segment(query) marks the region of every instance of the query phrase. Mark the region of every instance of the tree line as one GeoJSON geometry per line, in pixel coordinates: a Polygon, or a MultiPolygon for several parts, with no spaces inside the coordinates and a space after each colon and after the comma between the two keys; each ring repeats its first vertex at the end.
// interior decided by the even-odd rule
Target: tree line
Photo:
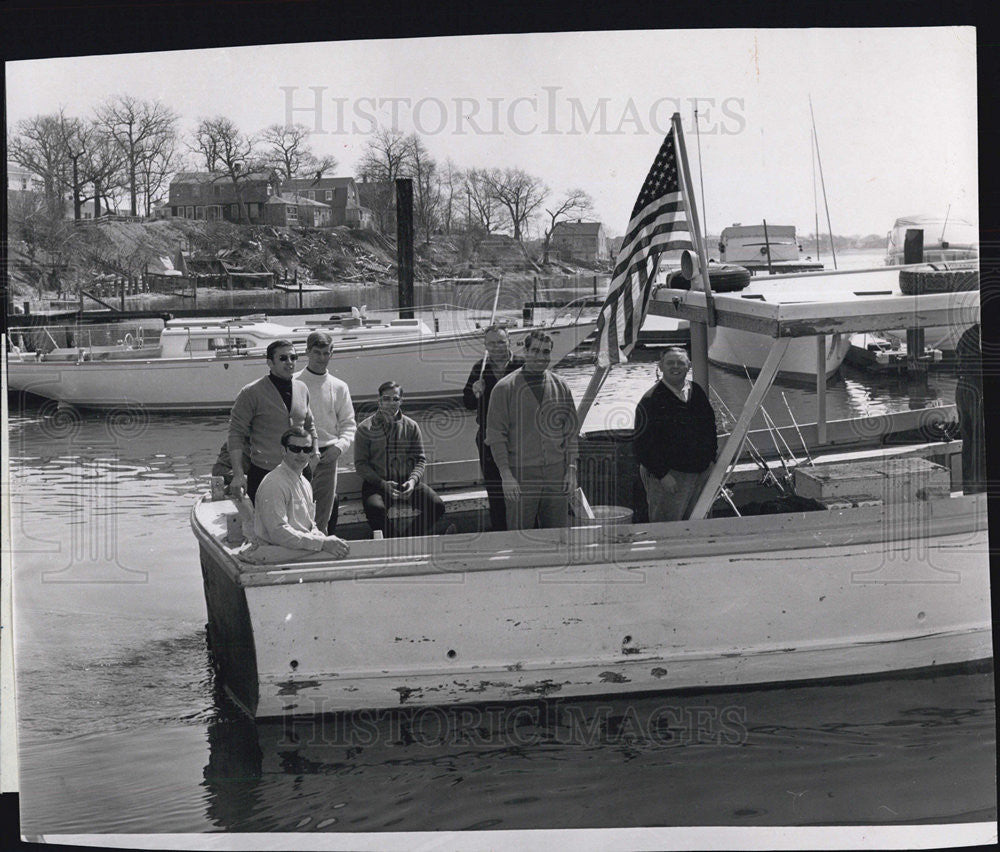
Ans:
{"type": "MultiPolygon", "coordinates": [[[[83,205],[93,201],[95,217],[104,209],[148,216],[178,171],[203,169],[232,184],[243,221],[249,221],[242,191],[249,175],[272,169],[284,179],[325,176],[338,168],[334,157],[315,155],[309,144],[310,129],[302,125],[274,124],[255,133],[246,133],[227,117],[201,118],[190,135],[179,132],[179,116],[161,102],[119,94],[99,104],[88,117],[68,116],[64,110],[19,121],[8,135],[8,158],[37,176],[42,184],[43,209],[18,211],[22,220],[31,215],[44,215],[52,222],[63,219],[65,198],[72,204],[74,220],[82,218],[83,205]]],[[[392,227],[396,178],[413,179],[415,227],[427,242],[434,232],[487,234],[508,232],[521,244],[537,222],[543,237],[546,263],[552,231],[559,221],[593,214],[591,195],[577,187],[554,196],[541,178],[516,167],[459,168],[449,159],[439,163],[418,134],[379,127],[367,136],[354,174],[358,180],[368,185],[363,203],[370,207],[380,230],[387,233],[392,227]]]]}

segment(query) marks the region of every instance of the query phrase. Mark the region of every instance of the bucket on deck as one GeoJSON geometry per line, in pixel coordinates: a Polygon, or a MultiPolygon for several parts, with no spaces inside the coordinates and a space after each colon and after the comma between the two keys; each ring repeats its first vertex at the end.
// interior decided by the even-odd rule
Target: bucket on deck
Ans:
{"type": "Polygon", "coordinates": [[[613,505],[611,506],[603,506],[599,505],[591,507],[594,515],[594,522],[606,526],[613,526],[625,524],[631,524],[633,521],[633,510],[626,507],[613,505]]]}

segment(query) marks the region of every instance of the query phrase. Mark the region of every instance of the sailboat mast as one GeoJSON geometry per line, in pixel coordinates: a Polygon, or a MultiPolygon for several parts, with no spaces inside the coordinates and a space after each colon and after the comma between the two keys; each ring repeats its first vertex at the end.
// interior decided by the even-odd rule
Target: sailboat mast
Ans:
{"type": "Polygon", "coordinates": [[[821,260],[820,247],[820,238],[818,220],[818,200],[816,178],[816,164],[814,135],[812,131],[810,133],[810,146],[812,173],[814,196],[814,232],[816,244],[816,259],[818,263],[821,260]]]}
{"type": "Polygon", "coordinates": [[[823,193],[826,215],[831,243],[831,251],[834,265],[834,269],[837,269],[836,255],[829,212],[825,181],[822,165],[818,141],[812,104],[810,94],[809,99],[810,111],[812,122],[816,156],[819,169],[821,185],[823,193]]]}

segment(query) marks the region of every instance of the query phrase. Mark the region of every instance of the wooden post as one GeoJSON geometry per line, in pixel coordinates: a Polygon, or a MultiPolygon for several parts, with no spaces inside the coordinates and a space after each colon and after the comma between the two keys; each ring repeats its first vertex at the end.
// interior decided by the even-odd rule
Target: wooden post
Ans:
{"type": "Polygon", "coordinates": [[[537,276],[533,276],[533,297],[532,301],[537,303],[538,297],[537,276]]]}
{"type": "Polygon", "coordinates": [[[397,218],[397,253],[399,318],[404,319],[412,319],[414,315],[413,311],[414,297],[413,286],[414,282],[413,209],[413,192],[412,179],[408,178],[395,179],[397,218]]]}
{"type": "MultiPolygon", "coordinates": [[[[780,361],[787,350],[791,338],[776,338],[739,416],[738,420],[719,454],[717,459],[709,469],[709,475],[690,514],[690,520],[699,520],[706,517],[711,508],[729,465],[733,462],[745,438],[752,419],[756,414],[777,372],[780,361]]],[[[699,324],[692,323],[692,331],[699,324]]]]}
{"type": "Polygon", "coordinates": [[[598,276],[595,274],[593,277],[593,295],[596,297],[598,293],[598,276]]]}
{"type": "Polygon", "coordinates": [[[827,440],[826,395],[826,334],[817,335],[817,371],[816,384],[817,402],[816,419],[818,444],[823,445],[827,440]]]}
{"type": "Polygon", "coordinates": [[[682,192],[689,214],[688,219],[699,261],[702,289],[705,294],[707,323],[692,322],[690,331],[693,374],[694,381],[701,386],[707,396],[710,392],[708,364],[708,341],[707,326],[715,326],[714,301],[709,278],[707,254],[704,246],[696,204],[693,192],[679,112],[672,115],[672,127],[675,137],[682,192]]]}
{"type": "Polygon", "coordinates": [[[119,276],[117,280],[120,299],[120,309],[123,313],[126,309],[125,296],[125,282],[124,277],[119,276]]]}
{"type": "Polygon", "coordinates": [[[192,300],[193,307],[197,308],[198,288],[198,282],[197,273],[194,273],[191,278],[192,284],[192,300]]]}
{"type": "MultiPolygon", "coordinates": [[[[907,354],[907,368],[910,373],[923,373],[926,365],[917,360],[924,354],[925,342],[924,329],[907,327],[906,332],[907,354]]],[[[919,264],[923,262],[923,229],[906,229],[904,241],[904,264],[919,264]]]]}
{"type": "Polygon", "coordinates": [[[298,290],[298,307],[301,309],[303,306],[303,297],[302,284],[299,279],[298,271],[297,266],[293,274],[293,281],[298,290]]]}

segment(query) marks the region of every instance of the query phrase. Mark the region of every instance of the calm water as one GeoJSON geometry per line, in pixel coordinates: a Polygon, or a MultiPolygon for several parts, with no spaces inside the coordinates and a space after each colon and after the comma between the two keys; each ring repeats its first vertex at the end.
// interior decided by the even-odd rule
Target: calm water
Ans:
{"type": "MultiPolygon", "coordinates": [[[[60,412],[12,397],[9,425],[22,824],[24,834],[240,831],[351,831],[683,825],[796,825],[995,820],[995,720],[992,670],[921,679],[884,679],[860,684],[690,695],[344,716],[325,723],[253,724],[241,718],[216,689],[205,645],[205,610],[197,549],[187,519],[226,432],[225,416],[112,418],[96,413],[60,412]]],[[[916,403],[953,401],[954,379],[937,374],[917,393],[904,382],[848,374],[830,386],[830,417],[905,409],[916,403]]],[[[465,411],[439,408],[420,412],[432,457],[471,457],[475,424],[465,411]]],[[[652,363],[616,367],[593,417],[616,426],[655,377],[652,363]]],[[[768,405],[774,420],[787,422],[782,390],[800,421],[812,418],[808,392],[779,386],[768,405]]],[[[746,378],[713,372],[713,384],[735,410],[746,391],[746,378]]],[[[590,367],[561,369],[578,395],[587,384],[590,367]]]]}

